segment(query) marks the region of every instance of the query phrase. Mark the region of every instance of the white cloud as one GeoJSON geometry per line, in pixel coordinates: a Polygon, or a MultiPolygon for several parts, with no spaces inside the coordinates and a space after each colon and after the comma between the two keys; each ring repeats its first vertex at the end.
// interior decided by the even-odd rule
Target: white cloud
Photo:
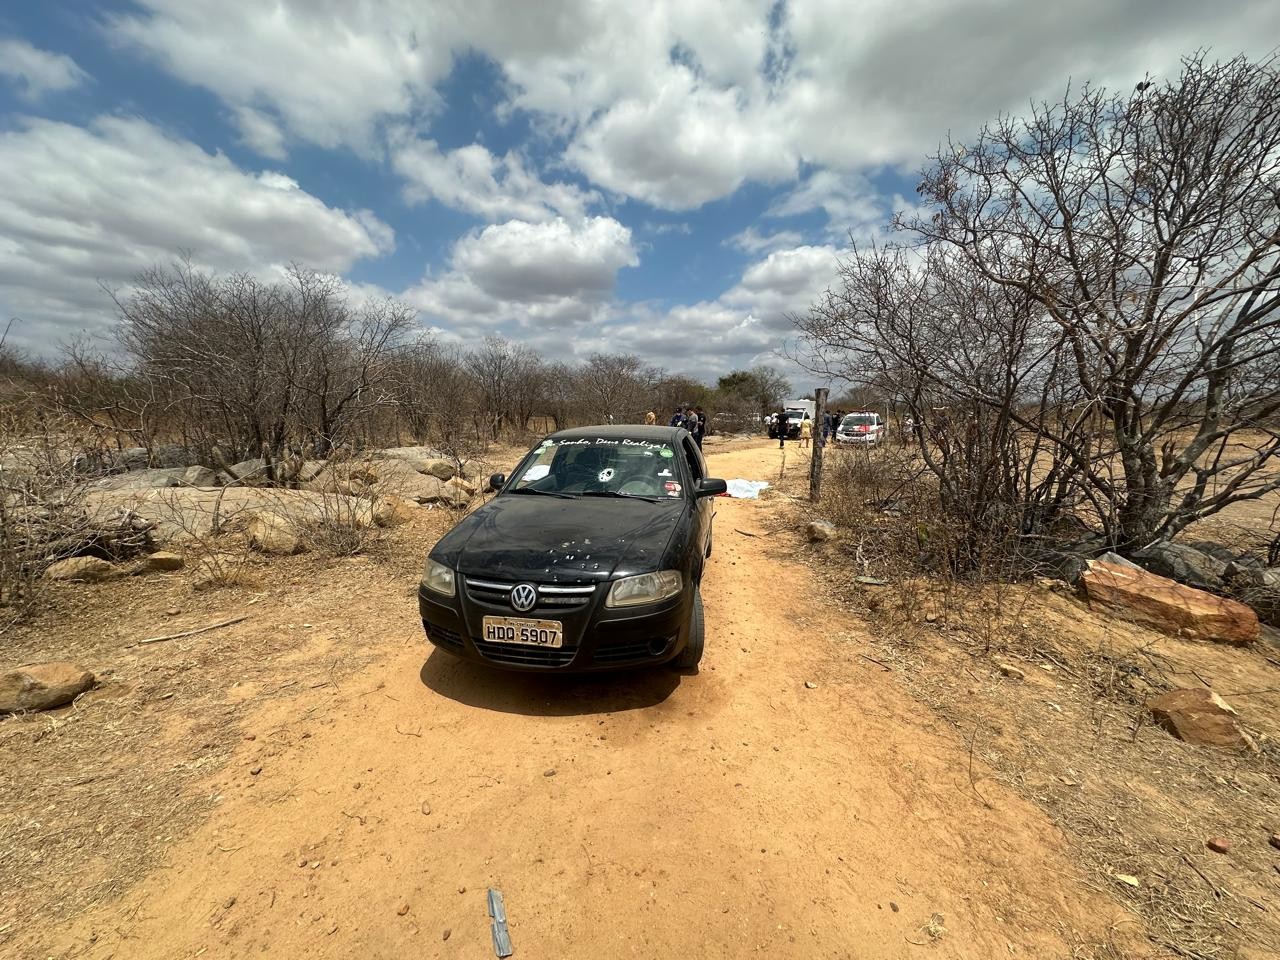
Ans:
{"type": "Polygon", "coordinates": [[[83,328],[101,328],[107,321],[109,306],[97,283],[120,286],[142,269],[189,251],[196,263],[218,270],[267,272],[293,261],[318,269],[343,274],[358,259],[382,255],[395,245],[391,229],[367,211],[350,212],[329,207],[283,174],[243,172],[222,154],[210,154],[139,119],[100,118],[88,128],[32,119],[21,128],[0,134],[0,312],[26,320],[15,332],[35,348],[49,347],[53,339],[83,328]]]}
{"type": "MultiPolygon", "coordinates": [[[[409,0],[351,3],[341,0],[223,0],[215,4],[190,3],[186,0],[140,0],[145,12],[111,17],[109,34],[119,43],[148,55],[174,76],[216,93],[253,127],[263,115],[274,114],[292,135],[324,147],[345,145],[368,151],[380,121],[437,105],[433,87],[450,72],[456,33],[449,26],[452,20],[409,0]],[[251,107],[257,116],[237,112],[251,107]]],[[[247,141],[252,142],[252,129],[242,129],[247,141]]]]}
{"type": "Polygon", "coordinates": [[[509,97],[504,112],[525,111],[539,129],[567,139],[566,160],[603,189],[669,209],[687,209],[728,195],[747,183],[792,180],[801,164],[851,172],[881,165],[915,165],[949,130],[964,138],[999,111],[1023,111],[1030,100],[1060,93],[1068,77],[1097,80],[1126,90],[1145,73],[1176,70],[1179,56],[1206,46],[1223,58],[1242,50],[1265,57],[1280,32],[1280,5],[1266,0],[1223,0],[1214,7],[1190,0],[1086,0],[1053,6],[1016,0],[657,0],[641,5],[568,0],[552,5],[490,0],[429,4],[413,0],[275,0],[228,0],[213,6],[178,0],[139,0],[144,12],[111,19],[111,36],[147,53],[177,77],[216,92],[250,126],[266,115],[292,136],[320,144],[373,149],[385,124],[420,123],[439,105],[437,90],[461,50],[492,58],[504,76],[509,97]]]}
{"type": "Polygon", "coordinates": [[[563,327],[599,318],[612,295],[618,270],[640,263],[628,228],[609,217],[593,217],[573,223],[562,219],[540,223],[508,221],[465,236],[455,245],[448,270],[439,278],[428,278],[403,294],[431,322],[445,321],[460,325],[507,326],[529,332],[542,327],[563,327]]]}
{"type": "Polygon", "coordinates": [[[262,112],[246,106],[240,106],[233,109],[233,119],[241,134],[241,143],[263,156],[279,161],[284,160],[287,156],[284,132],[272,118],[262,112]]]}
{"type": "Polygon", "coordinates": [[[581,219],[588,205],[599,200],[598,195],[565,183],[546,184],[528,170],[522,157],[513,151],[497,158],[479,143],[443,153],[434,141],[416,138],[400,133],[393,137],[391,156],[393,167],[406,181],[405,196],[411,203],[433,198],[450,207],[472,213],[491,221],[511,219],[541,221],[560,216],[581,219]]]}
{"type": "Polygon", "coordinates": [[[74,88],[89,80],[88,75],[68,56],[39,49],[22,39],[0,39],[0,74],[19,85],[19,93],[24,99],[35,101],[48,92],[57,92],[74,88]]]}
{"type": "Polygon", "coordinates": [[[724,241],[728,245],[733,246],[747,253],[756,255],[778,249],[802,245],[803,237],[797,230],[783,230],[767,234],[762,233],[753,225],[724,241]]]}

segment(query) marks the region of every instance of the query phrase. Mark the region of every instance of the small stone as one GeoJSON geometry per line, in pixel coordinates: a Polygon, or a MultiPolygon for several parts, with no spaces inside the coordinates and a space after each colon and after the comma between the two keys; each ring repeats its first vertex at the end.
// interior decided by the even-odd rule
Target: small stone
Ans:
{"type": "Polygon", "coordinates": [[[1025,672],[1019,668],[1010,664],[997,661],[996,666],[1001,674],[1011,679],[1020,680],[1025,680],[1025,672]]]}
{"type": "Polygon", "coordinates": [[[466,890],[467,890],[466,886],[459,886],[458,889],[458,893],[461,894],[465,894],[466,890]]]}
{"type": "Polygon", "coordinates": [[[816,689],[818,685],[812,681],[805,681],[805,687],[808,689],[816,689]]]}
{"type": "Polygon", "coordinates": [[[179,608],[175,607],[171,607],[166,609],[165,613],[169,616],[177,616],[180,612],[179,608]]]}
{"type": "Polygon", "coordinates": [[[256,740],[256,735],[251,733],[243,735],[243,739],[247,741],[252,741],[256,740]]]}
{"type": "Polygon", "coordinates": [[[237,900],[237,897],[233,895],[226,899],[223,904],[223,909],[228,910],[232,908],[235,904],[237,900]]]}
{"type": "Polygon", "coordinates": [[[328,930],[328,935],[332,935],[336,933],[339,928],[338,923],[333,923],[328,930]]]}
{"type": "Polygon", "coordinates": [[[817,520],[809,523],[805,528],[805,536],[811,542],[817,543],[830,541],[837,536],[837,530],[833,523],[822,520],[817,520]]]}
{"type": "Polygon", "coordinates": [[[256,765],[249,770],[250,774],[255,776],[261,773],[262,769],[262,765],[256,765]]]}
{"type": "Polygon", "coordinates": [[[300,857],[297,862],[297,866],[301,868],[305,868],[307,866],[308,862],[305,857],[300,857]]]}
{"type": "Polygon", "coordinates": [[[142,568],[147,571],[160,572],[167,572],[181,570],[184,566],[184,560],[181,555],[166,551],[158,551],[149,555],[142,560],[142,568]]]}
{"type": "Polygon", "coordinates": [[[890,906],[891,910],[895,913],[899,912],[900,908],[896,902],[890,901],[890,906]]]}
{"type": "Polygon", "coordinates": [[[544,770],[543,776],[549,778],[555,776],[557,772],[554,768],[544,770]]]}
{"type": "Polygon", "coordinates": [[[1217,853],[1225,854],[1231,851],[1231,844],[1229,840],[1221,837],[1213,837],[1206,841],[1206,847],[1210,850],[1217,853]]]}
{"type": "Polygon", "coordinates": [[[450,928],[445,928],[442,933],[442,941],[448,941],[450,937],[452,932],[450,928]]]}
{"type": "Polygon", "coordinates": [[[424,815],[429,816],[432,812],[432,807],[428,801],[423,801],[420,806],[420,812],[424,815]]]}
{"type": "Polygon", "coordinates": [[[1280,850],[1280,833],[1270,835],[1268,841],[1273,848],[1280,850]]]}
{"type": "Polygon", "coordinates": [[[1140,886],[1140,882],[1138,878],[1132,875],[1122,874],[1116,874],[1115,879],[1120,882],[1129,886],[1136,888],[1140,886]]]}
{"type": "Polygon", "coordinates": [[[936,623],[938,620],[938,615],[935,613],[930,613],[925,616],[925,622],[932,624],[936,623]]]}
{"type": "Polygon", "coordinates": [[[400,916],[406,916],[410,909],[410,906],[408,902],[402,902],[397,909],[397,914],[400,916]]]}
{"type": "Polygon", "coordinates": [[[309,864],[310,868],[314,870],[319,868],[321,865],[321,861],[317,860],[313,861],[309,864]]]}

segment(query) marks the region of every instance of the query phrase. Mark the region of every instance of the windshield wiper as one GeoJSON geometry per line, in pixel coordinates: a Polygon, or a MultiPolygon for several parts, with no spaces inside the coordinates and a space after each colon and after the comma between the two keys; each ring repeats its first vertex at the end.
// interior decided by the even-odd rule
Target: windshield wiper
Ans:
{"type": "Polygon", "coordinates": [[[641,500],[654,503],[664,502],[667,499],[674,499],[624,493],[616,491],[597,490],[595,491],[584,491],[582,496],[587,497],[608,497],[641,500]]]}
{"type": "Polygon", "coordinates": [[[556,497],[564,499],[578,499],[577,495],[562,492],[543,490],[530,487],[525,487],[509,491],[514,494],[535,494],[556,497]]]}

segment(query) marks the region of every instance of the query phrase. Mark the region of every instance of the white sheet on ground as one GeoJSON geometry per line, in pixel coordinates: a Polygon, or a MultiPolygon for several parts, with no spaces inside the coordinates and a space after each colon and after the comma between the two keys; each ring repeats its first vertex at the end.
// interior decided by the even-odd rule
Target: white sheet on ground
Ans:
{"type": "Polygon", "coordinates": [[[727,487],[729,496],[742,499],[757,499],[761,490],[770,487],[769,482],[759,481],[752,481],[739,478],[727,481],[727,487]]]}

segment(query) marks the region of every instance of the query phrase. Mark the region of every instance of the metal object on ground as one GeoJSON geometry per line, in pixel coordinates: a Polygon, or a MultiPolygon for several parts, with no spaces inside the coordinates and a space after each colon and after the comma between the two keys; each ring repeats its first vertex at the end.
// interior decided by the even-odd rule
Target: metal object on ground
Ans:
{"type": "Polygon", "coordinates": [[[505,958],[512,955],[513,949],[507,926],[507,920],[504,901],[501,892],[493,888],[489,888],[487,893],[488,913],[492,919],[491,930],[495,953],[500,958],[505,958]]]}

